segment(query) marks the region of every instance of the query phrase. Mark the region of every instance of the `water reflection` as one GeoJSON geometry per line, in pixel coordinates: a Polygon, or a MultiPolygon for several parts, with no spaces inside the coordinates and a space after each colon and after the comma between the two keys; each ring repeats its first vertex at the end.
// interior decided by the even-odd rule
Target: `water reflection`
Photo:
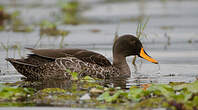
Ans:
{"type": "Polygon", "coordinates": [[[46,80],[35,82],[25,81],[19,86],[24,87],[28,87],[33,88],[37,90],[41,90],[47,88],[56,88],[67,89],[71,89],[75,87],[73,86],[75,86],[77,90],[85,90],[90,88],[91,87],[95,87],[99,85],[105,87],[119,87],[125,89],[126,89],[127,82],[127,78],[121,77],[115,77],[117,78],[110,79],[100,80],[96,80],[92,81],[86,80],[81,79],[76,81],[77,80],[72,81],[74,80],[46,80]]]}
{"type": "MultiPolygon", "coordinates": [[[[20,85],[23,87],[29,87],[34,88],[37,90],[41,90],[47,88],[55,88],[68,89],[66,90],[71,89],[75,87],[77,91],[78,90],[87,90],[92,87],[96,87],[99,85],[103,87],[108,87],[112,88],[119,87],[123,89],[128,89],[132,86],[140,86],[143,84],[157,83],[161,83],[160,81],[161,77],[160,74],[157,74],[153,76],[149,75],[141,74],[137,74],[131,78],[127,78],[122,76],[113,78],[112,79],[98,80],[91,81],[91,82],[87,80],[88,81],[81,79],[76,81],[68,80],[45,80],[38,82],[29,82],[27,81],[20,85]]],[[[170,77],[169,75],[168,77],[170,77]]]]}
{"type": "Polygon", "coordinates": [[[42,80],[44,81],[36,82],[30,82],[26,81],[19,86],[25,87],[29,87],[33,88],[37,90],[41,90],[47,88],[56,88],[67,89],[71,88],[72,84],[72,81],[70,80],[42,80]]]}

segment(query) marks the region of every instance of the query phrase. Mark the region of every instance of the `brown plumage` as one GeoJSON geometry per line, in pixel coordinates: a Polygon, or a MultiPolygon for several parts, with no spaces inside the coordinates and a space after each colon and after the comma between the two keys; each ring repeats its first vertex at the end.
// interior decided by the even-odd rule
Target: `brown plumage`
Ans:
{"type": "Polygon", "coordinates": [[[82,49],[41,49],[35,50],[37,49],[26,48],[30,50],[31,50],[32,54],[29,54],[27,58],[25,59],[19,59],[7,58],[6,60],[10,62],[16,69],[18,72],[27,77],[28,80],[32,80],[33,81],[37,80],[52,79],[71,79],[71,74],[67,71],[69,70],[72,72],[76,72],[80,75],[78,76],[83,76],[90,75],[88,76],[104,79],[122,76],[130,76],[130,70],[126,61],[126,57],[132,55],[137,55],[150,61],[154,63],[158,63],[156,61],[147,55],[143,49],[141,42],[135,37],[131,35],[123,35],[116,40],[113,46],[113,64],[110,63],[109,60],[102,55],[101,54],[86,50],[82,49]]]}

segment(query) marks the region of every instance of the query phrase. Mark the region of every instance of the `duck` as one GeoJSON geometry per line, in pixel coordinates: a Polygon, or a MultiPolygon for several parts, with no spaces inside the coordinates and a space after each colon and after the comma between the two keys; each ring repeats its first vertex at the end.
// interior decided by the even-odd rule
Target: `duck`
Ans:
{"type": "Polygon", "coordinates": [[[130,69],[127,63],[126,58],[126,57],[131,56],[137,56],[155,64],[158,64],[158,61],[149,56],[145,51],[141,42],[138,38],[133,35],[128,34],[118,37],[117,39],[114,43],[112,48],[113,54],[113,62],[111,63],[106,57],[99,53],[84,49],[67,48],[63,49],[41,49],[25,48],[31,51],[31,53],[27,55],[27,58],[18,59],[10,58],[6,58],[7,61],[11,63],[18,72],[27,78],[27,80],[33,81],[37,81],[53,79],[72,79],[72,73],[74,72],[78,73],[78,77],[90,76],[91,77],[101,79],[112,79],[115,77],[124,76],[129,78],[131,74],[130,69]]]}

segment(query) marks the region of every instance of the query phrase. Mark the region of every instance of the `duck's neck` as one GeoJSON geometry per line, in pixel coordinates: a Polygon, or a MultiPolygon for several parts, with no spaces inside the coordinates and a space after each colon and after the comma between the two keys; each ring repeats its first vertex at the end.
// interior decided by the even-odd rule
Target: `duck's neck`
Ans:
{"type": "Polygon", "coordinates": [[[126,57],[122,56],[114,55],[113,58],[113,66],[114,66],[119,69],[122,74],[125,74],[130,76],[130,70],[126,60],[126,57]]]}

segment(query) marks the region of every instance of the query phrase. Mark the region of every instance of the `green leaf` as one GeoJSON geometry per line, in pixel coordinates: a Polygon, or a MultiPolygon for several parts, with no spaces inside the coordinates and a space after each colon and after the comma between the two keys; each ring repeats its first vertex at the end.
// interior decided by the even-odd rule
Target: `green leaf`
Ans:
{"type": "Polygon", "coordinates": [[[188,102],[188,100],[192,97],[192,93],[188,92],[182,92],[184,91],[181,92],[177,94],[175,94],[170,97],[169,96],[169,100],[175,100],[177,102],[183,103],[188,102]]]}
{"type": "Polygon", "coordinates": [[[40,26],[43,28],[50,28],[51,29],[56,28],[56,24],[53,23],[49,21],[45,20],[41,22],[40,26]]]}
{"type": "Polygon", "coordinates": [[[78,73],[76,72],[72,72],[71,74],[72,76],[73,81],[74,80],[78,80],[78,73]]]}
{"type": "Polygon", "coordinates": [[[198,93],[198,81],[196,81],[194,82],[189,84],[185,84],[177,85],[172,88],[175,90],[186,90],[193,93],[198,93]]]}
{"type": "Polygon", "coordinates": [[[97,98],[98,101],[102,101],[110,97],[110,95],[108,91],[105,92],[99,96],[97,98]]]}
{"type": "Polygon", "coordinates": [[[109,98],[107,98],[109,99],[105,101],[109,102],[114,102],[115,101],[120,97],[118,96],[125,95],[124,91],[122,90],[118,90],[120,91],[117,91],[114,95],[109,98]]]}
{"type": "Polygon", "coordinates": [[[0,86],[1,90],[0,88],[0,100],[14,100],[14,101],[23,97],[25,97],[29,94],[30,95],[34,93],[33,89],[26,88],[14,87],[4,86],[0,86]]]}
{"type": "Polygon", "coordinates": [[[198,96],[196,96],[194,97],[192,102],[194,106],[197,106],[198,104],[198,96]]]}
{"type": "Polygon", "coordinates": [[[136,102],[139,102],[140,101],[142,96],[144,96],[144,90],[139,88],[134,88],[129,90],[131,91],[129,92],[127,97],[129,98],[127,99],[130,99],[136,102]]]}
{"type": "Polygon", "coordinates": [[[78,80],[78,73],[76,72],[71,72],[71,70],[67,69],[66,68],[66,73],[67,71],[70,75],[71,74],[73,80],[78,80]]]}
{"type": "Polygon", "coordinates": [[[11,16],[13,18],[15,18],[20,15],[20,12],[18,11],[16,11],[12,13],[11,16]]]}
{"type": "MultiPolygon", "coordinates": [[[[110,91],[107,91],[100,95],[97,99],[97,100],[102,101],[108,102],[109,103],[115,102],[115,101],[119,100],[120,96],[125,96],[123,97],[127,96],[128,93],[127,93],[122,90],[119,90],[116,92],[111,96],[109,92],[110,91]]],[[[122,98],[121,97],[121,99],[122,99],[122,98]]]]}
{"type": "Polygon", "coordinates": [[[174,90],[173,89],[170,85],[164,84],[154,84],[146,90],[148,90],[148,91],[152,92],[156,95],[162,95],[166,97],[169,97],[174,94],[174,90]]]}
{"type": "Polygon", "coordinates": [[[192,83],[188,84],[187,89],[189,91],[193,93],[198,93],[198,80],[192,83]]]}
{"type": "Polygon", "coordinates": [[[82,79],[88,82],[95,82],[97,81],[93,78],[89,76],[86,76],[82,79]]]}
{"type": "Polygon", "coordinates": [[[173,89],[178,91],[179,90],[183,90],[181,89],[187,88],[188,84],[180,84],[182,85],[177,85],[173,87],[173,89]]]}

